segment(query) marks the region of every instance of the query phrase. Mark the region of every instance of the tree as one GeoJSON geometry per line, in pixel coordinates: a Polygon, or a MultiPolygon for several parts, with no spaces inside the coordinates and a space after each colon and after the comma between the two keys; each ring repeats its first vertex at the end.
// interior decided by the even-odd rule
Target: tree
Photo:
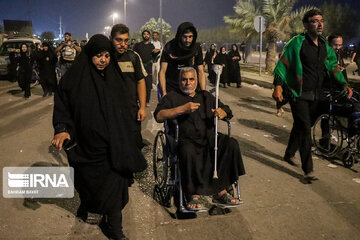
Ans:
{"type": "Polygon", "coordinates": [[[227,26],[220,26],[222,27],[218,27],[209,29],[202,29],[198,30],[198,34],[197,39],[198,42],[207,43],[216,43],[221,45],[227,43],[236,43],[240,41],[239,36],[231,32],[229,27],[227,26]]]}
{"type": "MultiPolygon", "coordinates": [[[[160,17],[156,22],[155,18],[150,18],[150,20],[143,25],[140,29],[140,33],[141,32],[145,30],[148,30],[152,32],[156,31],[157,32],[160,34],[161,30],[161,21],[160,17]]],[[[163,19],[162,20],[163,28],[162,26],[163,41],[166,42],[168,38],[169,40],[171,36],[171,25],[168,23],[163,19]]]]}
{"type": "Polygon", "coordinates": [[[49,31],[41,33],[41,36],[40,37],[42,41],[50,41],[50,42],[54,41],[55,37],[55,34],[52,32],[49,31]]]}
{"type": "Polygon", "coordinates": [[[276,46],[278,40],[287,41],[293,34],[303,31],[301,19],[305,12],[313,8],[314,7],[304,7],[298,10],[294,11],[293,10],[296,0],[239,0],[234,7],[235,15],[231,16],[225,16],[224,18],[225,22],[231,26],[232,30],[236,32],[247,41],[250,41],[256,39],[258,35],[254,28],[254,18],[260,15],[264,17],[266,25],[265,36],[268,45],[265,63],[266,63],[266,71],[272,72],[276,64],[276,58],[277,54],[276,50],[276,46]]]}
{"type": "Polygon", "coordinates": [[[360,19],[356,12],[347,5],[341,4],[337,4],[332,2],[330,3],[324,3],[319,7],[322,12],[325,23],[324,35],[328,35],[332,33],[338,33],[342,35],[344,39],[350,39],[358,36],[359,26],[359,21],[360,19]]]}

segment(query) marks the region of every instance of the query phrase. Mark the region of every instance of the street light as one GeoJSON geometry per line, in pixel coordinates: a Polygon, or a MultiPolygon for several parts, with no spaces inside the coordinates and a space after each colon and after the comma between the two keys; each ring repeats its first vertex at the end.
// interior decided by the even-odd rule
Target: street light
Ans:
{"type": "Polygon", "coordinates": [[[113,26],[115,23],[114,22],[116,17],[117,19],[118,15],[118,14],[114,12],[111,16],[112,16],[113,26]]]}

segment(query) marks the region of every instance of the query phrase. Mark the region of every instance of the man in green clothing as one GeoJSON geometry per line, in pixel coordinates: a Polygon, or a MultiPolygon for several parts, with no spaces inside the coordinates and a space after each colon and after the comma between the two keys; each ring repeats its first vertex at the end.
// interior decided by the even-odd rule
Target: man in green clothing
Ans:
{"type": "Polygon", "coordinates": [[[274,71],[274,87],[273,98],[278,101],[283,101],[282,89],[282,85],[287,87],[291,91],[291,96],[289,100],[294,121],[286,151],[283,160],[292,165],[297,165],[294,161],[294,155],[299,148],[305,183],[311,183],[312,180],[316,180],[313,174],[313,164],[311,152],[311,128],[320,112],[326,110],[321,108],[318,101],[321,94],[322,87],[327,75],[332,75],[339,83],[343,85],[351,98],[352,90],[346,85],[346,81],[339,68],[335,52],[327,43],[326,39],[320,35],[322,35],[324,24],[322,13],[317,9],[313,9],[304,14],[303,23],[306,31],[292,38],[285,47],[281,57],[274,71]]]}

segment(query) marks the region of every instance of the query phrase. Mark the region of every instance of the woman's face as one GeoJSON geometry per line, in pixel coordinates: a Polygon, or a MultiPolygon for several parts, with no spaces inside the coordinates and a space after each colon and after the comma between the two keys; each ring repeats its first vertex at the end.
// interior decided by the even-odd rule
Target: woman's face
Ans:
{"type": "Polygon", "coordinates": [[[221,51],[221,53],[225,54],[226,53],[226,49],[224,48],[222,48],[221,51]]]}
{"type": "Polygon", "coordinates": [[[233,51],[236,51],[237,49],[237,48],[234,44],[232,47],[233,51]]]}
{"type": "Polygon", "coordinates": [[[27,52],[27,45],[25,44],[24,43],[21,47],[22,52],[27,52]]]}
{"type": "Polygon", "coordinates": [[[215,46],[213,45],[211,45],[211,49],[214,50],[215,50],[215,46]]]}
{"type": "Polygon", "coordinates": [[[110,61],[110,53],[108,51],[104,51],[104,52],[99,53],[96,55],[92,57],[92,61],[95,67],[99,70],[103,70],[109,65],[110,61]]]}

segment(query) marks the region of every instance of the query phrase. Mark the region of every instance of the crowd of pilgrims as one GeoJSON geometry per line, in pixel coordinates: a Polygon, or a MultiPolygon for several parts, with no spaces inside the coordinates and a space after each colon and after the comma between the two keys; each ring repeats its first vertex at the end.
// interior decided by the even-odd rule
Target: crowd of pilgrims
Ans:
{"type": "Polygon", "coordinates": [[[237,44],[232,44],[230,51],[227,52],[225,47],[221,47],[217,52],[215,44],[211,44],[210,49],[206,53],[205,57],[204,62],[208,67],[208,71],[209,75],[208,78],[211,84],[215,84],[216,79],[216,75],[212,68],[213,65],[216,64],[222,65],[223,68],[221,73],[220,82],[225,89],[228,85],[229,87],[231,83],[236,83],[237,88],[241,88],[241,78],[239,60],[240,62],[241,58],[238,48],[237,44]]]}
{"type": "MultiPolygon", "coordinates": [[[[35,79],[33,68],[39,74],[39,82],[43,90],[43,97],[50,96],[55,92],[58,81],[57,79],[56,70],[60,55],[56,53],[53,45],[49,42],[43,42],[41,46],[37,45],[38,46],[33,45],[29,46],[25,43],[21,44],[20,51],[19,53],[14,52],[10,53],[10,62],[14,69],[16,79],[22,91],[24,91],[24,96],[27,100],[31,95],[30,86],[35,79]]],[[[225,47],[221,47],[218,51],[215,44],[211,44],[209,50],[205,53],[204,62],[204,67],[206,64],[208,71],[208,79],[211,84],[215,84],[216,76],[212,66],[216,64],[222,65],[223,67],[220,79],[221,86],[225,88],[232,83],[235,83],[237,88],[241,88],[241,77],[239,61],[241,60],[240,53],[237,44],[232,44],[231,49],[227,52],[225,47]]],[[[84,47],[86,43],[84,39],[80,46],[84,47]]]]}
{"type": "Polygon", "coordinates": [[[21,44],[20,48],[20,52],[11,52],[9,56],[11,64],[10,65],[10,75],[14,77],[22,91],[24,91],[24,96],[27,100],[31,95],[30,86],[33,81],[36,80],[35,75],[35,71],[40,76],[39,81],[42,87],[43,91],[43,96],[51,95],[55,92],[57,84],[55,68],[58,58],[51,44],[47,42],[44,42],[41,47],[33,45],[29,46],[25,43],[21,44]]]}
{"type": "Polygon", "coordinates": [[[16,51],[10,52],[9,57],[10,63],[8,68],[9,70],[9,76],[11,81],[17,81],[22,91],[24,91],[24,96],[27,100],[31,95],[30,85],[38,80],[41,85],[43,92],[43,97],[51,96],[55,93],[58,82],[56,71],[56,68],[59,64],[60,53],[56,53],[52,42],[43,42],[42,45],[22,43],[19,52],[16,51]]]}

